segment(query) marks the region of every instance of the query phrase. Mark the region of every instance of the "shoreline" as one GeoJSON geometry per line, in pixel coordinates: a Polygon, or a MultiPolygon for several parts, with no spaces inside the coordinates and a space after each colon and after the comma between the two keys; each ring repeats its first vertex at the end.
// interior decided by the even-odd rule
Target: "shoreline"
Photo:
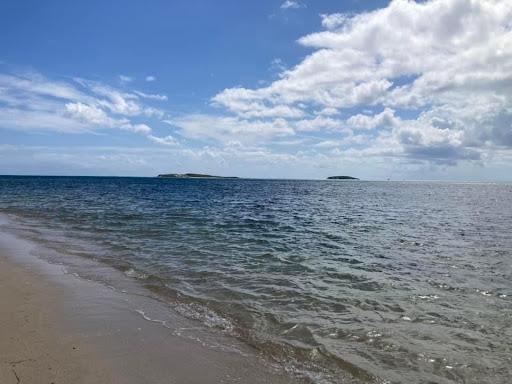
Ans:
{"type": "Polygon", "coordinates": [[[176,313],[164,303],[142,295],[133,295],[105,284],[83,278],[68,271],[66,267],[53,264],[36,256],[43,246],[15,236],[0,229],[0,326],[4,337],[0,338],[0,382],[8,384],[29,383],[252,383],[281,383],[304,382],[280,368],[264,361],[253,349],[226,336],[214,334],[176,313]]]}

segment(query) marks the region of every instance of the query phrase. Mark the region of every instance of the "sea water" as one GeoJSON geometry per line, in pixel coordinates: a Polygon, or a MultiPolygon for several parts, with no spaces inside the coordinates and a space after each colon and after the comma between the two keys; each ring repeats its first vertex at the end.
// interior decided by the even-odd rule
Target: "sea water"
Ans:
{"type": "Polygon", "coordinates": [[[170,308],[216,331],[245,341],[268,359],[309,374],[313,381],[333,381],[348,374],[357,382],[422,383],[509,383],[512,371],[512,184],[500,183],[393,182],[271,180],[232,179],[228,180],[82,177],[24,177],[0,176],[0,211],[16,219],[20,227],[35,240],[66,250],[62,262],[70,255],[93,259],[121,270],[172,304],[170,308]]]}

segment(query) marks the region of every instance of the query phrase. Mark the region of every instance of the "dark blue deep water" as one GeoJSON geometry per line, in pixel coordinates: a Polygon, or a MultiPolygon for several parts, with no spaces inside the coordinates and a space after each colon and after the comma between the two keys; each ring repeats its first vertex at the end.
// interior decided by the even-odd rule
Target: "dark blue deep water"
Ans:
{"type": "Polygon", "coordinates": [[[57,177],[5,177],[0,177],[0,212],[18,217],[36,231],[39,226],[60,234],[67,244],[90,244],[82,254],[120,268],[172,301],[180,301],[197,310],[186,313],[247,342],[274,360],[292,362],[313,371],[324,372],[335,382],[337,372],[347,372],[360,382],[420,383],[509,383],[512,376],[512,185],[403,182],[243,180],[57,177]]]}

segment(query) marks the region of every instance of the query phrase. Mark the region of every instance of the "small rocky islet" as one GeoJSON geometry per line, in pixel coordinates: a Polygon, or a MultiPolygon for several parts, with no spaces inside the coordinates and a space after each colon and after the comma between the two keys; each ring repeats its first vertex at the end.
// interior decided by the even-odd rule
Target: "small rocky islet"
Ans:
{"type": "Polygon", "coordinates": [[[350,176],[330,176],[326,178],[329,180],[359,180],[358,178],[350,176]]]}
{"type": "Polygon", "coordinates": [[[218,176],[205,174],[193,173],[185,173],[181,174],[175,173],[171,173],[169,174],[160,174],[156,177],[161,178],[169,178],[190,179],[190,178],[197,179],[236,179],[239,177],[223,176],[218,176]]]}

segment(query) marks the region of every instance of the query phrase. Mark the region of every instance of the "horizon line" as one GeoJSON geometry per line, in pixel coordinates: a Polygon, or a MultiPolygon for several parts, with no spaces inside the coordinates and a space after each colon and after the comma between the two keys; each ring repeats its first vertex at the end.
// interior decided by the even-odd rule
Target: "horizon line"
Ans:
{"type": "Polygon", "coordinates": [[[52,174],[0,174],[0,177],[71,177],[110,178],[133,178],[166,179],[171,179],[188,180],[192,179],[197,180],[262,180],[305,181],[312,181],[351,182],[425,182],[454,183],[488,184],[497,183],[512,183],[512,180],[454,180],[432,179],[361,179],[361,178],[350,180],[331,180],[327,179],[328,175],[324,178],[282,178],[278,177],[274,178],[270,177],[255,177],[233,176],[208,177],[202,178],[168,178],[158,177],[158,174],[154,176],[148,176],[134,175],[130,176],[126,175],[82,175],[76,174],[72,175],[52,174]]]}

